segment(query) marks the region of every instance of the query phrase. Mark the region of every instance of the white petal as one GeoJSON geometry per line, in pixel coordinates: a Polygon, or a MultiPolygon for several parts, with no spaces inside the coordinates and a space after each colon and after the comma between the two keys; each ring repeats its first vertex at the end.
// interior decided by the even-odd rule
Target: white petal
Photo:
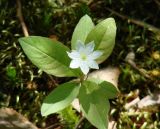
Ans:
{"type": "Polygon", "coordinates": [[[95,44],[94,46],[94,42],[89,42],[91,43],[86,44],[84,49],[79,51],[81,53],[83,53],[88,56],[89,55],[93,52],[95,44]]]}
{"type": "Polygon", "coordinates": [[[98,51],[95,51],[89,55],[88,56],[89,59],[96,59],[102,55],[103,53],[103,52],[96,50],[98,51]]]}
{"type": "Polygon", "coordinates": [[[68,56],[72,59],[75,59],[80,58],[80,54],[76,51],[74,49],[71,53],[67,52],[68,56]]]}
{"type": "Polygon", "coordinates": [[[78,60],[72,60],[70,64],[70,68],[78,68],[80,63],[78,60]]]}
{"type": "Polygon", "coordinates": [[[76,50],[79,51],[80,49],[84,49],[85,47],[84,43],[80,40],[77,40],[76,45],[76,50]]]}
{"type": "Polygon", "coordinates": [[[89,55],[93,52],[94,48],[94,43],[92,42],[88,44],[84,47],[86,48],[80,48],[79,51],[80,54],[83,54],[88,56],[89,55]]]}
{"type": "Polygon", "coordinates": [[[92,42],[91,42],[87,44],[86,45],[86,49],[85,47],[86,51],[90,52],[89,53],[93,52],[95,45],[93,40],[92,42]]]}
{"type": "Polygon", "coordinates": [[[89,72],[89,68],[88,65],[84,62],[83,62],[80,64],[80,68],[85,75],[89,72]]]}
{"type": "Polygon", "coordinates": [[[99,67],[96,61],[92,60],[88,60],[87,63],[90,68],[99,69],[99,67]]]}

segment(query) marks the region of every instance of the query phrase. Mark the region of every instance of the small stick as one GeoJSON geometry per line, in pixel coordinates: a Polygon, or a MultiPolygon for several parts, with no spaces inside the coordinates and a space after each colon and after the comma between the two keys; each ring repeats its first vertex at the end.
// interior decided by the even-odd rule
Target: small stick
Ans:
{"type": "Polygon", "coordinates": [[[159,6],[160,6],[160,1],[156,0],[154,0],[155,3],[159,6]]]}
{"type": "Polygon", "coordinates": [[[149,80],[153,80],[151,76],[150,76],[142,70],[141,69],[137,67],[136,63],[134,61],[135,57],[135,53],[133,52],[129,52],[126,57],[125,60],[127,63],[135,69],[142,75],[146,78],[151,79],[149,80]]]}
{"type": "Polygon", "coordinates": [[[78,129],[78,128],[82,122],[85,118],[86,117],[82,116],[79,121],[74,128],[74,129],[78,129]]]}
{"type": "Polygon", "coordinates": [[[45,128],[40,128],[43,129],[51,129],[55,128],[61,124],[57,123],[55,124],[53,124],[45,128]]]}
{"type": "Polygon", "coordinates": [[[29,35],[27,27],[24,21],[23,15],[22,12],[21,1],[19,0],[17,0],[17,17],[19,18],[22,28],[25,38],[26,37],[30,36],[29,35]]]}
{"type": "Polygon", "coordinates": [[[144,71],[140,69],[136,66],[135,62],[134,62],[130,60],[127,60],[129,61],[125,61],[140,73],[140,74],[144,76],[144,77],[149,79],[152,80],[152,79],[148,74],[143,72],[144,71]]]}
{"type": "Polygon", "coordinates": [[[160,34],[160,29],[154,26],[147,23],[143,22],[139,20],[137,20],[130,18],[127,16],[121,14],[109,8],[107,8],[108,11],[114,14],[124,20],[128,20],[128,22],[133,23],[137,25],[148,29],[148,30],[157,34],[160,34]]]}

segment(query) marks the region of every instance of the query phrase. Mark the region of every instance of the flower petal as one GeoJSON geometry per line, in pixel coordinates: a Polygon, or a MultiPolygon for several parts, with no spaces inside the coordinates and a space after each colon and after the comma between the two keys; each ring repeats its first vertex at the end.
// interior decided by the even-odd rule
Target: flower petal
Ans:
{"type": "Polygon", "coordinates": [[[72,59],[75,59],[80,58],[80,54],[76,51],[74,49],[71,53],[67,52],[68,56],[72,59]]]}
{"type": "Polygon", "coordinates": [[[91,42],[85,45],[85,43],[81,42],[83,41],[77,40],[76,49],[77,50],[71,50],[73,51],[69,53],[68,51],[67,53],[68,55],[72,60],[70,64],[71,69],[72,68],[76,68],[80,67],[81,71],[85,74],[87,74],[88,73],[90,68],[99,69],[97,62],[94,60],[96,59],[102,55],[102,52],[97,50],[98,51],[94,51],[94,47],[95,47],[94,41],[91,42]]]}
{"type": "Polygon", "coordinates": [[[83,61],[82,63],[81,61],[80,68],[85,75],[89,72],[89,68],[86,62],[83,61]]]}
{"type": "Polygon", "coordinates": [[[87,44],[86,43],[86,47],[85,50],[90,53],[93,52],[95,45],[93,40],[92,42],[91,42],[87,44]]]}
{"type": "Polygon", "coordinates": [[[70,64],[70,68],[78,68],[80,63],[78,60],[72,60],[70,64]]]}
{"type": "Polygon", "coordinates": [[[76,45],[76,50],[78,51],[82,49],[83,51],[85,49],[85,45],[81,40],[77,40],[76,45]]]}
{"type": "Polygon", "coordinates": [[[95,51],[89,55],[88,54],[88,58],[94,60],[92,59],[97,59],[99,57],[103,54],[103,52],[96,50],[98,51],[95,51]]]}
{"type": "Polygon", "coordinates": [[[90,68],[99,69],[99,67],[96,61],[92,60],[88,60],[87,63],[90,68]]]}

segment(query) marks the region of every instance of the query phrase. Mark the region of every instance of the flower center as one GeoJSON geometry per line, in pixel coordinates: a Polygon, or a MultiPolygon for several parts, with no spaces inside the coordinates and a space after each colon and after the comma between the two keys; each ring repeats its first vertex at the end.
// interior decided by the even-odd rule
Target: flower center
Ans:
{"type": "Polygon", "coordinates": [[[82,60],[86,60],[87,58],[86,54],[82,53],[80,55],[82,60]]]}

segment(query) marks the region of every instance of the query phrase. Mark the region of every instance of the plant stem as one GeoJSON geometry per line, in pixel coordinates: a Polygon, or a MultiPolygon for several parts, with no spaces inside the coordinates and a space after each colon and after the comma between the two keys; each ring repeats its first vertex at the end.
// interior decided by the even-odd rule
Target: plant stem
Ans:
{"type": "Polygon", "coordinates": [[[74,129],[78,129],[78,128],[82,122],[82,121],[86,118],[82,116],[74,128],[74,129]]]}

